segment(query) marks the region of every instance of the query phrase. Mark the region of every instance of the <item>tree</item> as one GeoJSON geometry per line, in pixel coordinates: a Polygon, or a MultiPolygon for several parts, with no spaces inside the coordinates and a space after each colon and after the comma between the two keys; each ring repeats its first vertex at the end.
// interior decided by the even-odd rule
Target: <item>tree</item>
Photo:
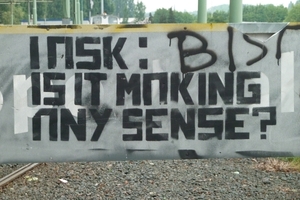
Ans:
{"type": "Polygon", "coordinates": [[[282,5],[278,6],[275,6],[271,4],[265,6],[264,16],[265,18],[265,22],[283,22],[288,13],[288,9],[286,8],[282,5]]]}
{"type": "Polygon", "coordinates": [[[137,21],[143,21],[145,18],[145,13],[146,7],[142,2],[138,2],[135,7],[135,17],[137,21]]]}
{"type": "MultiPolygon", "coordinates": [[[[47,19],[48,17],[48,5],[49,3],[51,4],[52,2],[37,2],[37,18],[40,19],[47,19]]],[[[24,2],[19,4],[26,16],[28,16],[28,3],[26,2],[24,2]]],[[[30,9],[31,15],[33,14],[32,11],[33,4],[31,2],[30,5],[30,9]]],[[[27,21],[27,18],[26,19],[27,21]]]]}
{"type": "Polygon", "coordinates": [[[130,17],[134,17],[135,8],[136,6],[134,2],[134,0],[128,0],[127,3],[128,10],[129,14],[130,17]]]}
{"type": "Polygon", "coordinates": [[[289,12],[285,20],[287,22],[300,22],[300,5],[299,3],[295,3],[297,4],[293,6],[293,7],[289,12]]]}
{"type": "MultiPolygon", "coordinates": [[[[114,3],[112,0],[105,0],[104,3],[104,11],[108,14],[113,14],[115,10],[114,3]]],[[[92,0],[94,1],[94,5],[92,11],[92,15],[104,14],[102,13],[101,12],[101,0],[92,0]]],[[[87,3],[88,3],[88,1],[84,1],[87,3]]]]}
{"type": "Polygon", "coordinates": [[[115,6],[115,10],[113,14],[121,18],[125,18],[125,14],[127,15],[126,17],[134,17],[135,11],[135,7],[134,0],[113,0],[114,6],[115,6]]]}
{"type": "Polygon", "coordinates": [[[243,21],[250,22],[280,22],[284,21],[285,17],[288,13],[288,9],[282,6],[283,5],[277,6],[276,6],[269,4],[271,5],[255,5],[257,6],[250,5],[244,6],[243,13],[243,21]]]}
{"type": "Polygon", "coordinates": [[[2,18],[4,17],[3,14],[4,12],[8,12],[10,10],[8,5],[6,4],[0,4],[0,11],[1,9],[0,18],[0,24],[6,24],[4,22],[6,21],[2,18]]]}
{"type": "Polygon", "coordinates": [[[168,23],[175,23],[175,16],[173,11],[172,8],[169,8],[168,13],[168,23]]]}
{"type": "Polygon", "coordinates": [[[192,23],[196,21],[196,16],[191,14],[187,12],[183,12],[173,11],[172,8],[168,9],[169,10],[162,8],[161,9],[157,9],[154,14],[153,18],[151,22],[154,23],[192,23]]]}
{"type": "Polygon", "coordinates": [[[124,7],[123,15],[123,19],[122,23],[126,24],[127,22],[128,24],[129,12],[129,11],[127,7],[124,7]]]}
{"type": "MultiPolygon", "coordinates": [[[[38,6],[37,13],[37,18],[40,19],[47,19],[48,17],[48,2],[46,3],[38,3],[37,6],[38,6]]],[[[25,8],[26,9],[23,8],[24,11],[25,9],[28,13],[28,7],[27,9],[25,8]]]]}
{"type": "MultiPolygon", "coordinates": [[[[49,3],[47,3],[47,9],[46,18],[51,19],[62,19],[64,17],[63,14],[63,1],[59,0],[54,0],[53,2],[49,3]]],[[[40,4],[38,4],[38,8],[37,10],[41,9],[39,8],[40,4]]],[[[41,16],[42,15],[38,15],[39,20],[41,16]]]]}
{"type": "Polygon", "coordinates": [[[224,11],[220,11],[218,10],[213,13],[211,14],[210,12],[208,15],[207,21],[210,23],[227,23],[229,20],[229,13],[224,11]]]}
{"type": "Polygon", "coordinates": [[[149,13],[149,22],[152,23],[153,22],[153,18],[152,13],[149,13]]]}
{"type": "Polygon", "coordinates": [[[294,5],[292,1],[291,1],[288,6],[288,10],[290,11],[293,7],[294,5]]]}
{"type": "MultiPolygon", "coordinates": [[[[38,19],[61,19],[64,17],[63,14],[63,3],[65,3],[61,0],[54,0],[51,2],[38,2],[37,5],[37,15],[38,19]]],[[[100,14],[101,10],[101,0],[93,0],[94,2],[94,6],[92,10],[92,15],[100,14]]],[[[90,2],[89,0],[84,0],[83,3],[84,18],[89,18],[90,2]]],[[[105,0],[104,10],[112,14],[114,7],[111,0],[105,0]]],[[[74,1],[71,0],[70,10],[71,16],[71,18],[74,18],[75,13],[74,8],[74,1]]],[[[27,13],[28,6],[27,1],[26,3],[22,3],[20,4],[25,12],[27,13]]],[[[32,2],[31,4],[31,15],[32,13],[32,2]]]]}
{"type": "MultiPolygon", "coordinates": [[[[13,7],[13,24],[21,24],[21,20],[24,18],[25,14],[21,6],[19,5],[14,4],[13,7]]],[[[1,5],[1,7],[0,7],[2,12],[1,13],[1,18],[0,23],[5,24],[11,24],[11,14],[10,5],[1,5]]]]}
{"type": "Polygon", "coordinates": [[[187,12],[180,12],[176,11],[174,12],[175,18],[175,23],[193,23],[197,21],[197,19],[196,15],[193,15],[187,12]]]}
{"type": "Polygon", "coordinates": [[[154,14],[153,19],[153,23],[168,23],[168,10],[167,10],[164,8],[159,8],[161,9],[157,9],[154,14]]]}

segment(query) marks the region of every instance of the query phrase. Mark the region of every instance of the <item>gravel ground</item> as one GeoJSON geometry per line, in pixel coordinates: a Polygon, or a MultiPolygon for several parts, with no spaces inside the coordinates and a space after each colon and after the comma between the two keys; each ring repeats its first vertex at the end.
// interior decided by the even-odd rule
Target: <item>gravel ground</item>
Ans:
{"type": "Polygon", "coordinates": [[[0,178],[4,177],[9,174],[13,172],[21,167],[25,165],[26,164],[20,165],[22,164],[7,164],[5,165],[0,165],[0,178]]]}
{"type": "MultiPolygon", "coordinates": [[[[3,199],[256,199],[300,199],[300,172],[266,172],[255,167],[256,163],[254,159],[211,159],[209,160],[142,161],[112,162],[78,163],[51,163],[43,164],[2,188],[0,198],[3,199]],[[68,183],[62,183],[63,179],[68,183]]],[[[10,165],[2,166],[2,171],[10,165]]],[[[258,162],[264,161],[260,158],[258,162]]]]}

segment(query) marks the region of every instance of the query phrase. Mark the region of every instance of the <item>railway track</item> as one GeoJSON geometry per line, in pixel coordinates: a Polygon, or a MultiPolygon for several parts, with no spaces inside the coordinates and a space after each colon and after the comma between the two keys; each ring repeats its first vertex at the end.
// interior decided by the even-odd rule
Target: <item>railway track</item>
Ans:
{"type": "Polygon", "coordinates": [[[0,187],[2,187],[6,185],[11,182],[17,178],[21,176],[27,172],[31,170],[37,166],[41,164],[42,163],[30,163],[26,165],[21,167],[13,172],[0,179],[0,187]]]}

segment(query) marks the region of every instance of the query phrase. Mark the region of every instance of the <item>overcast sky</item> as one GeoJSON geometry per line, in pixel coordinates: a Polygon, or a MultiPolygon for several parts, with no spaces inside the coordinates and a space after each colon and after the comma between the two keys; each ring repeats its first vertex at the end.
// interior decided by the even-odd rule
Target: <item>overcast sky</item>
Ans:
{"type": "MultiPolygon", "coordinates": [[[[138,2],[143,2],[146,7],[146,12],[152,12],[159,8],[165,8],[167,9],[171,7],[175,8],[175,10],[180,11],[186,11],[190,12],[193,11],[197,11],[198,4],[198,0],[135,0],[135,2],[140,1],[138,2]]],[[[254,5],[261,4],[265,4],[284,5],[286,8],[290,2],[290,0],[243,0],[243,4],[250,4],[254,5]]],[[[218,5],[225,4],[229,4],[230,0],[207,0],[207,8],[209,8],[218,5]]],[[[297,0],[292,0],[293,3],[297,0]]]]}

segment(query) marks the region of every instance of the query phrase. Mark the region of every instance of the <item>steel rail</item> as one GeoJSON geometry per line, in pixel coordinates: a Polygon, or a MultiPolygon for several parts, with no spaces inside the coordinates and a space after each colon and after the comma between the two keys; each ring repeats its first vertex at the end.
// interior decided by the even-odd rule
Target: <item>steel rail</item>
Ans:
{"type": "Polygon", "coordinates": [[[11,182],[15,179],[19,177],[32,169],[41,164],[42,163],[30,163],[20,168],[4,177],[0,179],[0,187],[2,187],[7,184],[11,182]]]}

